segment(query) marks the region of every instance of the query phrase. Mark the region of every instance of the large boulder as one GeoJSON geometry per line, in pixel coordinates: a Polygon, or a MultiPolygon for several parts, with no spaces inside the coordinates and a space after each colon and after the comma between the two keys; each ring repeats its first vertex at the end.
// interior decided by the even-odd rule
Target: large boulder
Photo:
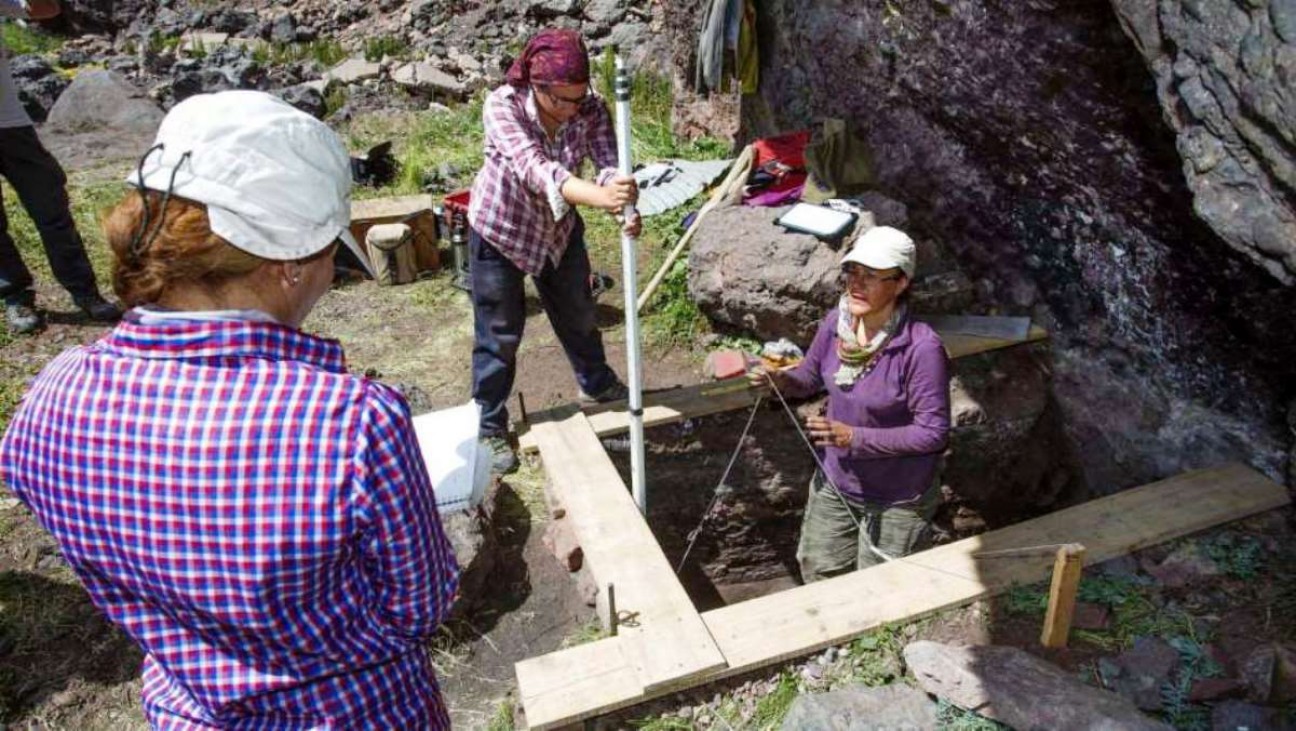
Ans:
{"type": "Polygon", "coordinates": [[[788,232],[772,223],[780,211],[739,206],[726,206],[714,209],[699,223],[689,255],[689,292],[703,313],[715,322],[769,339],[786,337],[807,346],[825,312],[839,294],[840,253],[811,235],[788,232]]]}
{"type": "Polygon", "coordinates": [[[93,70],[80,73],[60,97],[50,112],[46,125],[53,130],[65,132],[82,132],[100,129],[110,130],[126,135],[153,135],[164,115],[161,109],[143,93],[119,75],[111,71],[93,70]]]}
{"type": "Polygon", "coordinates": [[[961,708],[968,709],[1017,729],[1060,731],[1168,731],[1171,727],[1142,714],[1133,704],[1113,693],[1086,685],[1061,669],[1018,648],[998,646],[959,647],[928,641],[919,641],[907,645],[903,652],[905,661],[923,689],[961,708]]]}
{"type": "Polygon", "coordinates": [[[1112,0],[1123,26],[1151,68],[1166,121],[1177,132],[1177,146],[1196,212],[1227,241],[1283,283],[1296,284],[1296,125],[1296,5],[1288,0],[1262,0],[1247,3],[1199,2],[1192,0],[1112,0]]]}

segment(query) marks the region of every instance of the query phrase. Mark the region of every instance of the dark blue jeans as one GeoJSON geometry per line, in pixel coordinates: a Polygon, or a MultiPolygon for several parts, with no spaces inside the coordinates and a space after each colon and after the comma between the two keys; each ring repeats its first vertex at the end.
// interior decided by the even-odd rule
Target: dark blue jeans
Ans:
{"type": "MultiPolygon", "coordinates": [[[[55,159],[42,145],[33,127],[0,128],[0,174],[11,184],[33,221],[39,233],[54,276],[75,299],[98,295],[95,277],[69,209],[65,174],[55,159]]],[[[33,303],[32,276],[22,260],[9,232],[4,200],[0,199],[0,298],[7,302],[33,303]]]]}
{"type": "MultiPolygon", "coordinates": [[[[507,401],[512,389],[516,372],[516,357],[526,321],[524,283],[526,275],[473,229],[469,239],[475,341],[472,358],[472,396],[482,407],[481,436],[505,435],[508,428],[507,401]]],[[[541,273],[533,279],[542,305],[574,371],[578,385],[586,394],[596,394],[615,384],[617,377],[607,364],[602,338],[596,324],[595,303],[590,287],[590,264],[583,236],[584,224],[578,220],[563,256],[556,267],[549,261],[541,273]]]]}

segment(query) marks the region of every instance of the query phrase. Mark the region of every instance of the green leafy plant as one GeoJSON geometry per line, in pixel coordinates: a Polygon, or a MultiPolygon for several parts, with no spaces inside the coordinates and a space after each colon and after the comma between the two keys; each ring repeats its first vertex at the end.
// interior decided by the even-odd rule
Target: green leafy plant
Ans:
{"type": "Polygon", "coordinates": [[[1230,577],[1241,579],[1253,579],[1264,567],[1266,558],[1260,541],[1253,536],[1227,531],[1204,541],[1203,546],[1207,555],[1230,577]]]}
{"type": "Polygon", "coordinates": [[[799,693],[799,685],[796,677],[791,671],[784,671],[780,676],[774,689],[758,701],[754,712],[752,721],[756,728],[763,729],[778,728],[799,693]]]}
{"type": "Polygon", "coordinates": [[[886,685],[896,681],[900,674],[902,666],[899,658],[904,642],[896,625],[885,625],[854,640],[850,646],[853,669],[852,676],[857,683],[872,687],[886,685]]]}

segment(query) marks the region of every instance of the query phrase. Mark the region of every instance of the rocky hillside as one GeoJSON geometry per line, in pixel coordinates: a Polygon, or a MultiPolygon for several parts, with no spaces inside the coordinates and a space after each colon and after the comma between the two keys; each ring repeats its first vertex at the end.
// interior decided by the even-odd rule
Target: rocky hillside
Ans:
{"type": "MultiPolygon", "coordinates": [[[[633,63],[652,67],[661,56],[652,3],[642,0],[510,0],[502,3],[453,0],[384,0],[377,2],[306,0],[247,0],[225,3],[183,0],[68,0],[56,27],[74,37],[59,51],[55,65],[70,70],[94,64],[121,74],[165,107],[193,94],[235,88],[274,90],[296,105],[321,117],[343,108],[419,107],[438,99],[460,99],[498,81],[527,36],[547,24],[580,29],[596,53],[610,44],[625,48],[633,63]],[[348,57],[354,61],[337,69],[348,57]]],[[[43,120],[68,82],[43,58],[30,54],[15,59],[14,69],[26,104],[34,119],[43,120]]]]}

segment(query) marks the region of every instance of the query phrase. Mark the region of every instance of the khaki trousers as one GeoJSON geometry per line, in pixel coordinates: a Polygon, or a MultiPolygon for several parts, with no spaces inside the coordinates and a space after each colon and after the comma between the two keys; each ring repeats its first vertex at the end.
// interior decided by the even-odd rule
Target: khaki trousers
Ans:
{"type": "Polygon", "coordinates": [[[804,582],[809,583],[881,563],[888,560],[878,553],[893,558],[904,556],[924,547],[928,538],[930,522],[938,503],[939,489],[937,482],[924,494],[907,504],[890,506],[839,496],[828,484],[822,473],[817,471],[811,482],[809,499],[804,513],[797,557],[804,582]]]}

